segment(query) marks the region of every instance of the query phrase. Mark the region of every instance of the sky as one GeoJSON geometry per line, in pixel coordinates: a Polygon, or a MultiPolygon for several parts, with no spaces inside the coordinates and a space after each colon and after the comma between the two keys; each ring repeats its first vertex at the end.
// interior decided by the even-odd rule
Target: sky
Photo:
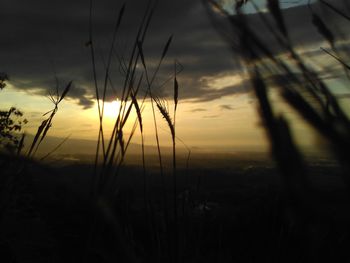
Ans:
{"type": "MultiPolygon", "coordinates": [[[[15,106],[23,110],[29,122],[25,128],[27,133],[35,133],[39,123],[43,120],[42,114],[52,109],[52,105],[47,95],[54,92],[57,78],[60,84],[60,92],[69,81],[73,81],[73,86],[66,98],[60,105],[49,136],[79,138],[94,140],[97,138],[98,116],[94,90],[90,51],[86,44],[89,37],[89,0],[53,0],[49,1],[39,0],[3,0],[0,14],[0,25],[2,25],[2,39],[0,45],[0,72],[6,72],[10,77],[7,87],[0,93],[0,103],[1,109],[15,106]]],[[[144,52],[146,61],[150,68],[157,63],[167,39],[172,35],[173,39],[166,57],[157,76],[155,86],[159,86],[172,74],[174,60],[179,61],[184,68],[178,77],[179,87],[179,103],[176,121],[177,136],[190,147],[207,147],[227,149],[267,149],[264,131],[259,120],[255,98],[251,93],[248,81],[237,55],[232,52],[214,28],[201,1],[177,0],[179,1],[163,0],[158,3],[145,43],[144,52]]],[[[281,1],[292,40],[302,55],[321,72],[335,73],[340,71],[335,62],[318,48],[327,45],[310,22],[310,13],[304,1],[281,1]]],[[[115,20],[122,5],[122,1],[101,0],[93,2],[93,33],[96,40],[98,67],[103,65],[112,36],[115,20]]],[[[132,41],[148,1],[130,0],[126,2],[125,16],[122,21],[116,48],[116,55],[127,57],[132,41]]],[[[307,125],[303,124],[299,117],[281,103],[280,109],[286,114],[293,126],[294,132],[301,144],[310,144],[318,142],[307,125]]],[[[340,38],[347,33],[344,21],[327,10],[321,9],[315,3],[314,8],[321,12],[340,38]]],[[[246,6],[250,21],[256,31],[277,53],[281,52],[274,41],[265,36],[263,28],[251,6],[246,6]]],[[[118,107],[119,90],[107,93],[107,109],[105,123],[107,131],[111,129],[113,121],[112,111],[118,107]]],[[[150,103],[146,101],[144,112],[145,140],[146,144],[155,144],[150,103]]],[[[171,137],[164,120],[159,116],[161,143],[169,146],[171,137]]],[[[171,106],[172,86],[171,82],[154,90],[158,95],[169,100],[171,106]]],[[[118,65],[113,63],[113,77],[117,87],[121,83],[118,65]]],[[[345,9],[346,1],[336,0],[331,2],[345,9]]],[[[232,1],[223,1],[222,3],[228,11],[232,1]]],[[[342,87],[340,82],[332,79],[335,87],[342,87]]],[[[136,133],[134,143],[140,143],[140,137],[136,133]]],[[[264,1],[256,1],[264,11],[264,1]]],[[[98,70],[98,78],[103,80],[103,75],[98,70]]],[[[336,93],[347,92],[337,88],[336,93]]],[[[132,123],[126,128],[131,129],[132,123]]],[[[133,112],[132,118],[137,118],[133,112]]]]}

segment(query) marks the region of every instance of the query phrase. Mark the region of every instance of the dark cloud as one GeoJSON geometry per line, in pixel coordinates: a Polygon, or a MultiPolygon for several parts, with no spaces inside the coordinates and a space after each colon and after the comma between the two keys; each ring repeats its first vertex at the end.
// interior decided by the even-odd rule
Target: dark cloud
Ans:
{"type": "Polygon", "coordinates": [[[223,110],[233,110],[237,109],[233,107],[234,106],[223,104],[225,105],[220,105],[220,109],[223,110]]]}
{"type": "MultiPolygon", "coordinates": [[[[313,22],[313,13],[318,15],[332,32],[334,35],[336,40],[349,39],[348,21],[318,1],[316,1],[309,8],[305,5],[283,10],[283,15],[289,37],[294,46],[300,47],[318,44],[325,41],[323,36],[318,31],[313,22]]],[[[253,33],[255,33],[262,43],[274,53],[284,52],[277,40],[271,32],[272,27],[276,34],[278,31],[276,22],[270,13],[267,12],[262,14],[265,20],[264,23],[260,16],[255,14],[246,15],[245,21],[253,33]],[[266,20],[269,26],[266,25],[266,20]]],[[[346,1],[338,0],[334,0],[331,4],[338,9],[350,13],[350,10],[344,6],[347,6],[346,1]]],[[[233,42],[238,42],[239,34],[234,34],[238,32],[229,32],[232,43],[233,42]]],[[[220,24],[225,29],[225,23],[220,24]]],[[[229,31],[229,26],[225,30],[229,31]]]]}
{"type": "MultiPolygon", "coordinates": [[[[59,90],[62,92],[64,85],[73,79],[74,86],[68,96],[76,101],[85,108],[93,106],[94,90],[90,51],[85,45],[88,39],[89,1],[83,0],[70,1],[66,0],[33,0],[29,1],[11,0],[2,0],[0,21],[2,36],[0,47],[0,70],[9,73],[13,84],[18,88],[24,90],[34,90],[39,94],[46,94],[55,90],[56,84],[55,75],[61,83],[59,90]]],[[[179,77],[180,91],[180,99],[194,99],[198,101],[209,101],[229,95],[248,93],[246,82],[217,89],[212,88],[207,81],[203,81],[203,77],[216,77],[225,74],[236,74],[240,66],[227,45],[215,31],[200,0],[181,0],[175,1],[165,0],[160,1],[154,15],[145,44],[144,51],[147,63],[150,69],[157,63],[165,43],[170,35],[174,35],[167,59],[164,63],[155,86],[159,86],[172,74],[174,58],[178,59],[184,65],[184,70],[179,77]]],[[[102,71],[116,18],[122,2],[109,0],[94,1],[93,33],[99,50],[96,54],[99,80],[103,79],[102,71]]],[[[307,7],[290,8],[284,12],[292,41],[297,45],[309,45],[321,42],[322,38],[311,24],[310,12],[307,7]]],[[[130,0],[127,4],[116,48],[116,55],[126,58],[143,13],[148,1],[130,0]]],[[[112,71],[113,75],[112,80],[115,87],[120,87],[106,93],[107,100],[115,99],[121,93],[122,75],[118,66],[114,61],[112,71]]],[[[277,46],[273,39],[269,39],[264,28],[256,15],[250,15],[249,20],[255,31],[273,48],[277,46]]],[[[323,14],[329,24],[337,28],[344,28],[345,22],[328,10],[323,10],[323,14]]],[[[171,96],[172,84],[170,83],[157,91],[160,95],[171,96]]],[[[98,82],[100,90],[103,84],[98,82]]]]}
{"type": "Polygon", "coordinates": [[[245,94],[249,92],[250,90],[249,86],[248,85],[248,80],[247,83],[245,81],[241,83],[236,85],[231,86],[227,86],[220,89],[211,89],[207,87],[209,86],[204,86],[198,87],[197,92],[199,92],[199,94],[203,94],[202,96],[198,95],[196,97],[196,93],[192,94],[188,94],[188,97],[194,99],[195,102],[202,102],[211,101],[217,99],[219,99],[226,96],[235,95],[245,94]]]}

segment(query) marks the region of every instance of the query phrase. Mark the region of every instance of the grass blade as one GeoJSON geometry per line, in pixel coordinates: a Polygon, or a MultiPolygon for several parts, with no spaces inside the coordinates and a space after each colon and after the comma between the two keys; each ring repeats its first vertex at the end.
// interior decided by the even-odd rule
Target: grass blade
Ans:
{"type": "Polygon", "coordinates": [[[332,47],[333,49],[334,47],[334,39],[335,39],[333,34],[322,20],[317,14],[313,13],[312,18],[312,22],[317,29],[320,34],[329,42],[332,47]]]}
{"type": "Polygon", "coordinates": [[[267,5],[269,10],[273,16],[276,22],[277,26],[283,35],[287,38],[288,38],[288,33],[283,16],[280,8],[279,1],[280,0],[268,0],[268,1],[267,5]]]}
{"type": "Polygon", "coordinates": [[[340,10],[336,8],[327,2],[323,0],[320,0],[320,2],[335,12],[339,15],[346,19],[350,21],[350,17],[340,10]]]}
{"type": "Polygon", "coordinates": [[[69,91],[71,87],[72,83],[72,81],[70,81],[66,87],[57,103],[57,104],[63,100],[66,95],[69,91]]]}
{"type": "Polygon", "coordinates": [[[69,139],[70,135],[65,138],[53,149],[40,159],[41,161],[45,159],[55,152],[69,139]]]}
{"type": "Polygon", "coordinates": [[[325,49],[321,47],[322,52],[323,51],[335,59],[347,69],[350,70],[350,66],[347,64],[342,60],[325,49]]]}
{"type": "Polygon", "coordinates": [[[24,146],[24,140],[26,135],[24,132],[19,143],[17,150],[17,155],[21,155],[20,154],[24,146]]]}
{"type": "Polygon", "coordinates": [[[174,96],[175,110],[176,112],[178,101],[178,87],[179,89],[178,85],[178,82],[175,74],[174,83],[174,96]]]}
{"type": "Polygon", "coordinates": [[[171,35],[168,40],[164,48],[162,53],[161,60],[163,60],[167,53],[173,37],[173,35],[171,35]]]}
{"type": "Polygon", "coordinates": [[[39,138],[47,124],[48,120],[47,118],[46,120],[44,120],[38,128],[37,132],[34,138],[29,151],[28,154],[28,156],[30,156],[39,138]]]}
{"type": "Polygon", "coordinates": [[[144,68],[146,68],[145,60],[143,51],[142,44],[139,40],[137,43],[137,45],[139,50],[140,58],[141,56],[141,61],[142,63],[144,68]]]}

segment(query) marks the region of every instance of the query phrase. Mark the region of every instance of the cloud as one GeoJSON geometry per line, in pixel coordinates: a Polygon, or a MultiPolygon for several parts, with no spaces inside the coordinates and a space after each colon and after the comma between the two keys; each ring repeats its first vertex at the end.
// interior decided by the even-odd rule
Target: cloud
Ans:
{"type": "Polygon", "coordinates": [[[221,110],[234,110],[237,108],[235,108],[230,105],[223,104],[225,105],[221,105],[219,106],[221,110]]]}
{"type": "Polygon", "coordinates": [[[208,119],[213,119],[218,117],[221,115],[205,115],[207,116],[203,116],[203,118],[208,119]]]}
{"type": "MultiPolygon", "coordinates": [[[[95,92],[89,48],[84,45],[88,41],[89,1],[81,0],[72,1],[64,0],[53,0],[49,1],[39,0],[24,1],[16,0],[2,0],[1,21],[2,40],[0,46],[0,70],[9,74],[13,85],[22,90],[34,91],[38,94],[45,94],[55,89],[55,74],[61,82],[60,92],[66,83],[73,79],[74,86],[68,95],[84,108],[92,107],[95,92]]],[[[224,76],[237,76],[241,71],[240,63],[235,58],[228,46],[215,31],[200,0],[181,0],[175,1],[165,0],[159,2],[145,42],[144,51],[147,63],[152,73],[152,68],[158,61],[165,43],[170,35],[174,35],[168,54],[155,81],[155,90],[159,95],[172,97],[172,85],[171,81],[162,88],[157,88],[172,75],[174,58],[178,59],[185,68],[179,76],[179,100],[191,99],[193,101],[208,101],[231,95],[249,93],[248,82],[243,79],[235,79],[236,82],[213,82],[224,76]]],[[[103,70],[108,52],[114,24],[121,5],[118,1],[103,0],[94,2],[93,31],[98,49],[96,53],[99,90],[102,94],[103,82],[103,70]]],[[[311,23],[310,11],[305,7],[296,7],[284,11],[292,42],[299,46],[317,45],[323,40],[311,23]]],[[[115,56],[127,58],[147,1],[129,0],[127,4],[117,42],[115,56]]],[[[122,75],[114,59],[111,71],[111,80],[116,88],[106,94],[106,100],[112,100],[121,95],[122,75]]],[[[254,29],[272,49],[279,53],[276,42],[265,33],[267,30],[258,19],[257,15],[251,14],[249,20],[254,29]]],[[[342,29],[347,28],[340,18],[328,10],[324,12],[328,22],[342,29]]],[[[273,23],[272,18],[268,17],[269,22],[273,23]]]]}
{"type": "Polygon", "coordinates": [[[198,112],[203,112],[207,111],[207,109],[201,108],[196,108],[189,111],[193,113],[198,112]]]}

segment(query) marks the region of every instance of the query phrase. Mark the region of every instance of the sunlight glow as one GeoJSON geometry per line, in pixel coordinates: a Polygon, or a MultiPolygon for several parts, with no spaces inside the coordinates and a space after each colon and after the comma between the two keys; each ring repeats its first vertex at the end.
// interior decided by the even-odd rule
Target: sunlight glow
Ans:
{"type": "Polygon", "coordinates": [[[107,118],[116,118],[116,117],[118,114],[119,109],[120,105],[120,101],[119,100],[115,100],[111,102],[105,102],[104,107],[104,116],[107,118]]]}

